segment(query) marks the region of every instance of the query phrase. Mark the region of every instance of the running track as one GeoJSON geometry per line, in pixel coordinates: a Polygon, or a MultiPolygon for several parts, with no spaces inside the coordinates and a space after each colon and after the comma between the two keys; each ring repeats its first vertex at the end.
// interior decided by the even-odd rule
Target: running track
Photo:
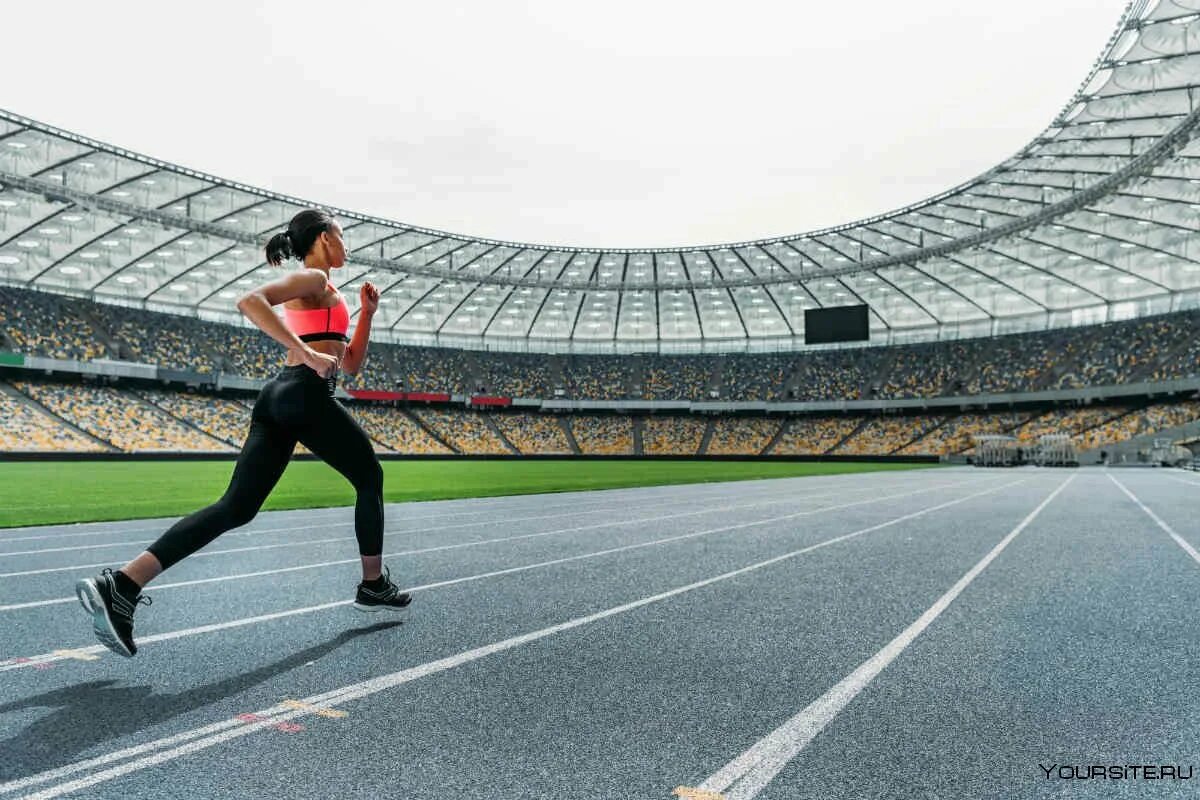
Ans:
{"type": "Polygon", "coordinates": [[[1200,779],[1049,779],[1039,765],[1200,765],[1200,552],[1200,476],[1167,470],[951,470],[867,474],[388,505],[385,550],[394,580],[415,592],[412,606],[398,617],[357,613],[349,605],[358,573],[351,508],[265,513],[160,576],[135,619],[140,653],[125,660],[98,646],[72,590],[75,579],[124,562],[173,522],[167,519],[0,530],[0,798],[327,797],[480,798],[885,798],[1196,797],[1200,779]]]}

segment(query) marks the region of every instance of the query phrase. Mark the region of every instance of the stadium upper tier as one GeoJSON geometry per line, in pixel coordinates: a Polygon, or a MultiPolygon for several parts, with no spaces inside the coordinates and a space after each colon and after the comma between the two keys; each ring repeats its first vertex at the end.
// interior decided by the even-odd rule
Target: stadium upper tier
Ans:
{"type": "MultiPolygon", "coordinates": [[[[362,281],[369,278],[383,293],[372,328],[381,341],[494,349],[589,352],[791,350],[803,348],[805,309],[867,303],[874,342],[889,344],[1070,326],[1200,307],[1200,251],[1190,244],[1200,219],[1200,145],[1195,141],[1200,112],[1200,0],[1133,1],[1080,89],[1048,127],[1019,152],[976,178],[914,205],[854,223],[792,236],[723,245],[651,249],[561,248],[473,238],[333,209],[343,223],[352,256],[338,282],[353,305],[362,281]]],[[[0,283],[241,324],[233,300],[273,274],[263,261],[262,244],[302,207],[320,204],[267,192],[130,152],[0,111],[0,283]]]]}
{"type": "MultiPolygon", "coordinates": [[[[948,398],[1124,387],[1126,395],[1194,392],[1200,380],[1200,309],[1105,324],[1004,336],[859,349],[789,353],[613,356],[606,354],[543,355],[371,343],[361,371],[341,378],[347,390],[387,390],[459,395],[495,395],[531,399],[688,401],[815,402],[948,398]]],[[[83,362],[111,358],[209,376],[212,383],[219,373],[255,379],[274,377],[283,363],[284,347],[261,331],[28,290],[0,287],[0,362],[5,352],[83,362]]]]}

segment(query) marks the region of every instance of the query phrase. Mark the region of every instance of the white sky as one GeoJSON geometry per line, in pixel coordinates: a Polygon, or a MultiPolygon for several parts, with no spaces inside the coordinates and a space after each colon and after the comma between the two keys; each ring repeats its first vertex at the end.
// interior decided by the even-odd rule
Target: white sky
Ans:
{"type": "Polygon", "coordinates": [[[545,244],[627,247],[711,244],[799,232],[886,211],[948,188],[1000,162],[1044,129],[1082,82],[1124,10],[1116,0],[1007,0],[989,3],[940,0],[839,2],[663,0],[416,3],[213,0],[205,3],[68,1],[6,3],[0,108],[175,163],[325,204],[463,234],[545,244]]]}

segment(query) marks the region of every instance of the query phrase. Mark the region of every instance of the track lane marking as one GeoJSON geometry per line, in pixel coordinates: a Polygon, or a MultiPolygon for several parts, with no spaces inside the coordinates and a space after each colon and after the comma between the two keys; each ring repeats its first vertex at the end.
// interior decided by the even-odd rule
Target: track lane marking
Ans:
{"type": "MultiPolygon", "coordinates": [[[[332,539],[313,540],[241,547],[198,552],[191,555],[190,559],[284,547],[294,547],[338,541],[352,541],[354,537],[346,536],[332,539]]],[[[109,566],[123,562],[105,561],[101,562],[0,573],[0,578],[15,577],[109,566]]],[[[454,525],[385,531],[387,535],[411,533],[426,534],[462,528],[496,524],[493,519],[475,523],[458,523],[454,525]]],[[[826,496],[834,487],[815,493],[795,493],[779,499],[762,502],[762,498],[773,498],[778,492],[764,493],[754,497],[764,504],[782,502],[799,498],[826,496]]],[[[559,516],[568,517],[586,514],[611,512],[618,509],[606,507],[592,511],[506,520],[506,522],[518,522],[559,516]]],[[[679,499],[674,501],[646,503],[656,509],[682,504],[694,505],[698,501],[694,499],[679,499]]],[[[336,523],[326,526],[305,526],[276,529],[280,531],[303,530],[314,527],[338,527],[355,523],[336,523]]],[[[222,534],[221,538],[259,533],[234,531],[222,534]]],[[[728,502],[731,498],[714,497],[710,502],[728,502]]],[[[621,506],[620,510],[639,508],[642,504],[621,506]]],[[[866,489],[848,489],[847,491],[866,491],[866,489]]],[[[81,548],[63,548],[69,550],[81,548]]],[[[339,561],[327,563],[345,563],[339,561]]],[[[5,610],[1,605],[0,611],[5,610]]]]}
{"type": "MultiPolygon", "coordinates": [[[[481,540],[396,552],[387,556],[410,555],[503,542],[609,526],[667,519],[683,516],[755,506],[768,505],[827,496],[820,494],[762,502],[717,507],[700,511],[687,512],[679,515],[657,516],[629,521],[625,523],[613,522],[481,540]]],[[[160,584],[151,587],[147,592],[170,588],[273,574],[313,568],[359,562],[360,558],[349,558],[276,569],[160,584]]],[[[205,555],[215,555],[290,546],[354,541],[354,537],[338,537],[333,539],[316,540],[300,543],[230,549],[192,554],[189,558],[205,555]]],[[[14,577],[108,566],[116,562],[99,562],[92,564],[5,573],[0,573],[0,578],[14,577]]],[[[72,599],[68,597],[44,601],[34,601],[9,605],[0,605],[0,612],[41,605],[68,602],[72,599]]],[[[494,520],[486,524],[495,525],[494,520]]]]}
{"type": "MultiPolygon", "coordinates": [[[[334,539],[317,539],[298,542],[281,542],[274,545],[256,545],[249,547],[230,547],[213,551],[202,551],[190,554],[190,559],[204,558],[231,553],[242,553],[282,547],[303,547],[307,545],[323,545],[328,542],[353,541],[354,536],[341,536],[334,539]]],[[[34,570],[19,570],[15,572],[0,572],[0,578],[15,578],[33,575],[46,575],[50,572],[70,572],[74,570],[90,570],[98,567],[119,565],[121,561],[97,561],[93,564],[73,564],[69,566],[57,566],[34,570]]],[[[765,493],[755,498],[758,505],[766,505],[807,498],[818,498],[827,497],[835,488],[831,487],[815,493],[798,493],[774,500],[764,499],[774,497],[775,493],[765,493]]],[[[488,524],[494,525],[494,521],[486,521],[442,526],[437,528],[424,528],[413,530],[390,530],[385,533],[391,535],[419,533],[424,534],[439,533],[444,530],[454,530],[460,528],[473,528],[488,524]]],[[[680,499],[664,503],[655,502],[646,504],[658,508],[682,504],[695,505],[697,500],[680,499]]],[[[859,488],[847,488],[835,493],[847,492],[851,493],[871,491],[877,491],[877,487],[873,489],[859,488]]],[[[358,559],[326,561],[318,566],[337,564],[347,564],[358,559]]],[[[243,530],[233,533],[221,534],[222,539],[231,536],[246,536],[243,530]]],[[[617,511],[610,506],[603,509],[579,513],[596,513],[617,511]]],[[[744,499],[743,497],[733,498],[716,498],[711,499],[712,503],[722,503],[731,499],[744,499]]],[[[636,509],[642,504],[621,506],[620,510],[636,509]]],[[[526,522],[526,519],[516,518],[504,522],[526,522]]],[[[308,524],[307,527],[281,530],[304,530],[313,526],[308,524]]],[[[564,513],[563,517],[579,516],[572,513],[564,513]]],[[[905,488],[903,485],[883,488],[905,488]]],[[[266,573],[251,573],[251,575],[266,575],[266,573]]],[[[0,606],[0,612],[8,609],[4,606],[0,606]]],[[[486,541],[506,541],[500,539],[486,541]]],[[[947,482],[940,486],[949,486],[947,482]]],[[[411,551],[417,553],[426,551],[411,551]]],[[[732,507],[745,507],[742,505],[732,507]]]]}
{"type": "MultiPolygon", "coordinates": [[[[1027,478],[997,486],[941,503],[708,578],[607,609],[402,670],[305,698],[300,701],[312,707],[327,708],[335,704],[340,705],[512,648],[755,571],[804,554],[1026,482],[1027,478]]],[[[47,800],[220,744],[311,713],[311,709],[296,709],[277,704],[254,714],[258,721],[246,722],[236,717],[19,779],[0,785],[0,795],[127,759],[134,759],[24,796],[24,800],[47,800]]],[[[723,530],[743,528],[796,517],[800,513],[718,529],[723,530]]]]}
{"type": "MultiPolygon", "coordinates": [[[[1176,532],[1153,511],[1149,508],[1128,489],[1110,473],[1108,477],[1114,483],[1135,503],[1163,530],[1170,535],[1175,542],[1195,561],[1200,565],[1200,553],[1195,548],[1176,532]]],[[[1189,481],[1182,481],[1188,483],[1189,481]]]]}
{"type": "MultiPolygon", "coordinates": [[[[557,513],[508,518],[505,522],[510,523],[594,514],[610,513],[614,511],[647,506],[656,507],[705,502],[694,498],[679,498],[671,500],[652,500],[616,505],[605,505],[594,509],[580,510],[579,503],[550,507],[554,509],[571,509],[557,513]]],[[[233,530],[221,534],[221,538],[291,532],[316,529],[324,530],[339,527],[352,527],[355,523],[351,521],[251,530],[233,530]]],[[[20,551],[0,552],[0,558],[124,546],[149,544],[144,540],[109,542],[98,544],[48,548],[20,551]]],[[[494,525],[494,518],[476,522],[458,523],[433,527],[406,528],[386,530],[385,534],[426,533],[447,530],[494,525]]],[[[191,556],[223,554],[284,547],[293,547],[338,540],[326,539],[306,542],[289,542],[233,548],[198,553],[191,556]]],[[[749,494],[752,497],[768,498],[780,494],[778,487],[772,487],[773,491],[749,494]]],[[[28,572],[0,573],[0,577],[36,573],[28,572]]],[[[723,502],[733,498],[716,496],[712,502],[723,502]]],[[[831,491],[836,487],[811,487],[818,490],[831,491]]]]}
{"type": "MultiPolygon", "coordinates": [[[[0,558],[94,549],[149,544],[144,540],[137,540],[88,545],[83,545],[8,552],[0,552],[0,558]]],[[[352,527],[355,522],[340,522],[239,532],[225,532],[221,537],[284,532],[314,529],[326,529],[334,527],[352,527]]],[[[333,539],[316,540],[305,542],[287,542],[210,551],[207,555],[299,546],[352,539],[352,537],[340,537],[333,539]]],[[[611,506],[597,509],[582,511],[574,510],[563,512],[511,518],[505,521],[511,523],[593,514],[610,513],[614,510],[611,506]]],[[[495,525],[493,518],[476,522],[461,523],[433,528],[406,529],[385,531],[386,534],[420,533],[453,529],[495,525]]],[[[695,503],[694,499],[654,504],[655,505],[676,505],[680,503],[695,503]]]]}
{"type": "MultiPolygon", "coordinates": [[[[423,516],[404,516],[410,520],[438,519],[448,516],[460,516],[501,512],[505,510],[503,501],[518,502],[545,497],[567,497],[573,495],[598,495],[608,492],[659,492],[665,495],[681,489],[694,490],[750,484],[765,490],[778,491],[783,487],[778,485],[770,486],[760,484],[799,481],[833,482],[865,473],[836,474],[716,481],[703,481],[688,483],[572,490],[565,492],[541,492],[524,494],[386,502],[384,507],[397,506],[403,507],[415,503],[429,504],[498,501],[490,503],[482,510],[440,512],[423,516]]],[[[129,520],[108,520],[27,526],[0,527],[0,542],[52,538],[161,532],[188,515],[178,517],[162,518],[141,518],[129,520]],[[109,525],[119,530],[45,534],[35,537],[9,537],[4,534],[28,531],[47,531],[55,528],[92,526],[109,525]],[[120,528],[123,523],[141,521],[148,519],[162,519],[160,526],[134,529],[120,528]]],[[[276,509],[262,512],[268,514],[327,515],[343,514],[353,511],[353,505],[301,509],[276,509]]],[[[890,478],[913,477],[924,470],[900,470],[896,471],[876,471],[869,474],[890,478]]],[[[583,502],[603,503],[611,498],[606,496],[591,500],[578,500],[549,508],[568,508],[583,502]]],[[[613,506],[622,507],[630,500],[611,497],[613,506]]],[[[958,473],[965,470],[948,468],[941,471],[958,473]]],[[[666,498],[650,497],[643,498],[648,502],[666,498]]],[[[244,532],[246,534],[269,531],[261,530],[244,532]]],[[[294,530],[289,527],[277,530],[294,530]]]]}
{"type": "MultiPolygon", "coordinates": [[[[538,510],[554,510],[571,509],[564,517],[572,514],[599,513],[633,505],[675,504],[682,502],[695,502],[695,500],[682,498],[673,500],[652,500],[623,504],[604,504],[592,510],[579,510],[579,505],[598,505],[600,501],[551,505],[538,510]]],[[[237,536],[252,536],[262,534],[284,533],[305,530],[352,526],[355,522],[351,521],[326,522],[302,525],[230,531],[222,534],[222,538],[237,536]]],[[[112,546],[139,544],[142,540],[125,542],[109,542],[93,545],[85,545],[14,552],[0,552],[0,556],[33,554],[47,552],[58,552],[82,549],[95,549],[112,546]]],[[[71,534],[57,534],[38,537],[0,537],[0,546],[8,542],[67,537],[113,535],[143,532],[137,531],[114,530],[102,532],[71,534]]],[[[405,522],[494,513],[490,511],[461,511],[415,517],[402,515],[405,522]]],[[[389,530],[388,533],[423,532],[434,529],[419,527],[412,529],[389,530]]],[[[458,524],[444,527],[466,527],[489,524],[491,519],[479,522],[458,524]]],[[[164,532],[168,527],[147,529],[147,533],[164,532]]],[[[764,492],[765,496],[779,491],[774,486],[774,492],[764,492]]],[[[538,515],[534,519],[554,515],[538,515]]],[[[512,521],[521,521],[515,517],[512,521]]],[[[347,510],[339,509],[343,513],[347,510]]]]}
{"type": "MultiPolygon", "coordinates": [[[[412,592],[452,585],[596,557],[643,547],[653,546],[723,531],[867,504],[906,497],[940,488],[956,488],[968,482],[962,482],[902,494],[878,497],[849,503],[812,509],[766,520],[694,532],[587,553],[498,570],[406,588],[402,590],[412,592]]],[[[250,625],[305,613],[311,613],[351,604],[354,600],[340,600],[316,605],[242,618],[143,637],[136,640],[141,645],[250,625]]],[[[62,660],[51,652],[34,656],[0,661],[0,672],[62,660]]],[[[77,648],[78,652],[103,655],[109,652],[102,644],[77,648]]]]}
{"type": "Polygon", "coordinates": [[[1200,487],[1200,482],[1174,476],[1175,475],[1167,475],[1163,476],[1176,482],[1195,487],[1200,487]]]}
{"type": "Polygon", "coordinates": [[[700,784],[698,788],[723,794],[726,800],[749,800],[757,796],[792,759],[805,747],[942,613],[949,605],[1076,477],[1071,475],[1045,498],[1012,530],[915,621],[880,650],[820,697],[729,762],[700,784]]]}
{"type": "MultiPolygon", "coordinates": [[[[485,545],[494,543],[541,537],[594,529],[680,518],[700,514],[818,499],[830,496],[830,493],[800,495],[764,501],[759,499],[749,503],[721,506],[669,515],[658,515],[632,520],[620,520],[485,540],[479,540],[390,553],[383,557],[393,557],[485,545]]],[[[153,585],[144,592],[149,593],[169,588],[249,578],[348,563],[358,563],[360,559],[356,557],[281,568],[153,585]]],[[[75,602],[77,597],[70,596],[0,605],[0,612],[12,611],[75,602]]],[[[936,484],[922,491],[965,485],[967,481],[954,484],[936,484]]],[[[24,572],[0,575],[0,577],[32,573],[24,572]]],[[[215,551],[207,555],[215,555],[229,551],[215,551]]],[[[107,566],[110,562],[103,562],[92,566],[107,566]]],[[[197,552],[192,557],[206,554],[197,552]]],[[[347,541],[352,541],[352,537],[345,537],[347,541]]],[[[847,491],[870,491],[865,489],[847,491]]],[[[31,574],[40,574],[39,570],[31,574]]]]}
{"type": "MultiPolygon", "coordinates": [[[[87,532],[46,534],[35,536],[9,537],[0,535],[0,544],[17,541],[28,541],[39,540],[139,533],[151,533],[164,531],[179,520],[174,520],[163,527],[128,530],[120,529],[104,531],[91,531],[87,532]]],[[[313,512],[328,512],[329,517],[353,512],[353,506],[344,507],[266,511],[261,513],[268,514],[291,513],[302,513],[307,517],[310,513],[314,516],[321,516],[313,512]]],[[[450,517],[475,515],[495,512],[490,511],[458,511],[418,516],[403,515],[406,521],[417,521],[450,517]]],[[[297,527],[269,528],[232,532],[222,535],[251,535],[259,533],[269,533],[302,529],[297,527]]],[[[307,528],[328,527],[332,524],[344,523],[325,523],[305,526],[307,528]]],[[[552,509],[573,507],[571,503],[546,507],[552,509]]],[[[107,523],[80,523],[83,524],[111,524],[107,523]]],[[[4,529],[0,529],[0,534],[4,534],[4,529]]]]}
{"type": "MultiPolygon", "coordinates": [[[[451,579],[402,589],[411,592],[452,585],[595,557],[637,548],[657,545],[759,523],[752,522],[745,525],[694,532],[577,555],[483,573],[462,578],[451,579]]],[[[304,613],[310,613],[351,604],[354,600],[340,600],[317,605],[243,618],[138,638],[140,645],[249,625],[304,613]]],[[[0,672],[29,666],[39,668],[44,664],[60,660],[53,652],[29,657],[0,661],[0,672]]],[[[930,488],[909,493],[882,497],[799,512],[777,519],[797,517],[918,494],[934,490],[930,488]]],[[[103,655],[109,652],[106,647],[98,644],[77,648],[77,652],[103,655]]],[[[952,489],[964,484],[960,483],[947,485],[952,489]]]]}

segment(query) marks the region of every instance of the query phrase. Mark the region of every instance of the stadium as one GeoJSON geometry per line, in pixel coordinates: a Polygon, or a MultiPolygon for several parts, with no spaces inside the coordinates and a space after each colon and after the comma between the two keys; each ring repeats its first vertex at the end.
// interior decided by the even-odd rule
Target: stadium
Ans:
{"type": "Polygon", "coordinates": [[[0,797],[325,797],[356,792],[434,798],[1163,797],[1194,797],[1200,710],[1196,693],[1200,412],[1200,4],[1189,0],[1133,1],[1074,94],[1029,144],[974,179],[888,213],[786,237],[671,248],[561,247],[452,234],[273,193],[0,110],[0,625],[0,797]],[[367,435],[383,467],[388,565],[415,599],[405,615],[368,626],[346,606],[354,574],[355,489],[303,444],[263,510],[146,589],[156,607],[138,612],[138,658],[125,661],[97,643],[71,586],[103,567],[117,568],[171,525],[221,496],[263,390],[279,370],[284,349],[237,308],[239,297],[282,273],[264,260],[264,245],[304,209],[317,207],[340,221],[348,257],[335,276],[355,324],[361,286],[380,289],[362,369],[339,376],[334,396],[367,435]]]}

